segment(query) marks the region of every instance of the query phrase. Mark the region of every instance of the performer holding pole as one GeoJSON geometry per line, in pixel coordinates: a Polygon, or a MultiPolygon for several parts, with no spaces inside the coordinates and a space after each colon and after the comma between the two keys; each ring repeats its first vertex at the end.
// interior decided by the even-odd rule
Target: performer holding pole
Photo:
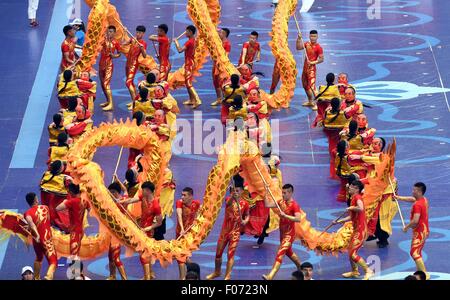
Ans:
{"type": "Polygon", "coordinates": [[[393,195],[396,200],[415,203],[412,205],[410,221],[402,230],[406,233],[411,228],[413,231],[413,238],[412,238],[410,254],[414,261],[415,262],[417,271],[424,271],[428,280],[430,276],[426,271],[425,265],[422,256],[422,250],[428,237],[430,232],[428,220],[429,201],[424,196],[426,189],[426,185],[422,182],[416,182],[413,187],[412,196],[403,196],[393,195]]]}
{"type": "Polygon", "coordinates": [[[263,279],[268,280],[272,280],[280,268],[282,263],[283,258],[286,254],[296,266],[299,272],[301,269],[301,262],[298,256],[292,251],[292,244],[295,239],[295,223],[301,221],[301,217],[300,208],[296,201],[292,197],[295,188],[290,184],[285,184],[282,189],[282,199],[278,201],[273,198],[273,201],[269,201],[267,197],[264,198],[265,206],[271,208],[278,207],[280,210],[280,245],[278,249],[275,262],[269,274],[262,275],[263,279]]]}
{"type": "Polygon", "coordinates": [[[222,255],[227,245],[228,245],[227,265],[224,280],[230,280],[231,276],[232,268],[234,264],[234,255],[241,236],[241,226],[245,226],[249,220],[249,207],[248,202],[242,199],[242,194],[244,189],[242,177],[236,175],[233,179],[233,187],[230,188],[231,197],[227,197],[225,201],[226,204],[224,220],[219,238],[217,244],[215,262],[215,268],[214,272],[208,275],[206,279],[210,280],[215,278],[221,276],[222,255]]]}
{"type": "Polygon", "coordinates": [[[133,37],[125,27],[123,28],[130,34],[131,38],[121,45],[131,45],[129,51],[127,55],[126,70],[126,85],[129,91],[131,98],[132,102],[127,104],[130,111],[131,109],[136,97],[136,89],[134,83],[134,79],[138,70],[139,66],[138,58],[141,54],[145,59],[147,55],[146,51],[147,47],[146,43],[143,39],[146,29],[144,25],[140,25],[136,27],[136,37],[133,37]]]}
{"type": "Polygon", "coordinates": [[[24,214],[25,219],[33,233],[33,247],[36,254],[36,258],[34,264],[34,274],[35,280],[40,280],[40,272],[44,255],[45,255],[49,265],[47,273],[45,277],[46,280],[52,280],[57,266],[57,256],[52,239],[52,233],[51,229],[49,208],[45,205],[40,205],[38,198],[35,193],[28,193],[26,196],[26,200],[30,207],[24,214]]]}
{"type": "Polygon", "coordinates": [[[356,278],[360,276],[358,269],[358,266],[362,267],[365,273],[364,280],[367,280],[374,275],[373,271],[368,267],[364,259],[358,255],[358,251],[362,246],[368,235],[367,224],[363,199],[362,198],[362,192],[364,188],[364,184],[358,180],[354,180],[349,186],[349,190],[348,192],[351,197],[350,207],[346,208],[351,215],[333,223],[337,224],[344,223],[351,220],[353,224],[353,231],[348,250],[352,271],[342,274],[343,278],[356,278]]]}
{"type": "MultiPolygon", "coordinates": [[[[182,192],[181,199],[177,200],[176,205],[177,220],[176,235],[177,240],[184,235],[191,228],[201,204],[199,200],[193,199],[193,189],[189,187],[185,187],[182,192]]],[[[186,264],[177,260],[179,268],[180,280],[185,280],[186,272],[186,264]]],[[[187,263],[191,260],[187,259],[187,263]]]]}
{"type": "Polygon", "coordinates": [[[120,43],[114,39],[116,32],[116,26],[109,25],[105,40],[102,47],[99,64],[99,77],[101,84],[101,86],[107,102],[100,104],[104,111],[108,111],[113,110],[114,107],[112,97],[112,93],[110,85],[114,68],[113,59],[120,57],[120,43]]]}
{"type": "Polygon", "coordinates": [[[199,97],[192,84],[193,77],[194,63],[195,47],[196,49],[195,37],[196,29],[194,25],[190,25],[186,27],[186,31],[174,40],[177,50],[180,53],[185,52],[184,74],[185,78],[185,85],[187,89],[189,95],[189,99],[182,104],[191,105],[194,109],[201,105],[201,101],[199,97]],[[188,39],[182,48],[180,45],[178,39],[182,37],[185,33],[188,39]]]}
{"type": "Polygon", "coordinates": [[[322,63],[324,60],[323,50],[319,43],[317,43],[318,37],[318,30],[310,30],[310,42],[303,42],[302,35],[298,26],[299,31],[296,43],[296,50],[305,50],[305,58],[302,76],[302,81],[303,87],[307,95],[308,100],[302,104],[303,106],[312,107],[313,110],[317,110],[317,105],[313,102],[317,93],[316,82],[316,78],[317,70],[316,65],[322,63]]]}

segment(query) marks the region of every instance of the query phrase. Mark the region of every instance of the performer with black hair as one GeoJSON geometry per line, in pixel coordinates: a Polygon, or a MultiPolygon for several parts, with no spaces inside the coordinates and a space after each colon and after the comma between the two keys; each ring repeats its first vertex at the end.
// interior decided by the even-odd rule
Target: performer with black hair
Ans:
{"type": "Polygon", "coordinates": [[[168,28],[167,24],[159,24],[157,30],[157,35],[150,35],[149,40],[153,42],[158,42],[158,57],[160,66],[159,69],[160,74],[158,80],[167,81],[171,68],[170,59],[169,61],[170,51],[170,41],[167,36],[168,28]]]}

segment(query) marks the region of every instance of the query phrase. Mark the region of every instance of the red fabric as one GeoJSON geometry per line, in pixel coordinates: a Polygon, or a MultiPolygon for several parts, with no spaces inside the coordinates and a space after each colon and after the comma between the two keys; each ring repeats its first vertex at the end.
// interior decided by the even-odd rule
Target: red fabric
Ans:
{"type": "Polygon", "coordinates": [[[121,245],[119,244],[117,245],[110,245],[109,252],[108,250],[108,255],[109,263],[114,263],[116,267],[120,267],[124,265],[123,264],[121,261],[120,257],[121,249],[121,245]]]}
{"type": "Polygon", "coordinates": [[[336,130],[324,128],[324,132],[327,136],[328,140],[328,149],[330,157],[330,164],[329,168],[330,178],[334,179],[338,179],[338,176],[336,175],[335,162],[335,155],[336,149],[340,139],[339,134],[339,130],[336,130]]]}
{"type": "MultiPolygon", "coordinates": [[[[190,207],[183,203],[183,202],[180,198],[176,203],[176,209],[181,208],[182,210],[182,214],[183,226],[186,231],[190,225],[194,222],[196,215],[199,209],[201,204],[199,200],[192,200],[190,207]]],[[[180,223],[179,225],[177,220],[176,233],[176,237],[178,238],[180,234],[181,230],[180,223]]]]}
{"type": "MultiPolygon", "coordinates": [[[[366,218],[364,210],[360,212],[350,211],[350,217],[353,224],[353,227],[355,231],[364,232],[362,231],[367,231],[367,227],[366,218]]],[[[361,194],[355,194],[357,195],[353,195],[351,199],[350,206],[357,206],[357,201],[359,200],[363,201],[362,196],[361,194]]]]}
{"type": "Polygon", "coordinates": [[[65,200],[65,196],[60,196],[49,192],[41,191],[41,200],[42,204],[48,206],[49,208],[50,220],[51,224],[68,233],[70,224],[69,215],[67,211],[61,211],[57,212],[56,207],[65,200]]]}
{"type": "Polygon", "coordinates": [[[75,44],[71,39],[69,40],[64,40],[61,45],[62,58],[60,66],[61,71],[63,71],[67,68],[71,66],[71,63],[66,60],[64,56],[64,53],[69,53],[69,59],[73,61],[75,61],[75,54],[74,50],[75,48],[75,44]]]}
{"type": "Polygon", "coordinates": [[[424,231],[427,235],[429,233],[428,214],[428,200],[424,197],[422,197],[413,204],[410,218],[413,219],[414,214],[420,214],[419,222],[414,230],[414,232],[418,232],[423,233],[424,231]]]}
{"type": "Polygon", "coordinates": [[[87,125],[86,123],[82,121],[77,121],[75,125],[70,128],[66,130],[69,135],[73,137],[73,136],[77,136],[83,133],[87,125]]]}
{"type": "Polygon", "coordinates": [[[111,53],[118,52],[120,51],[121,47],[119,42],[115,40],[107,41],[105,38],[102,49],[100,53],[100,59],[99,66],[100,69],[104,69],[106,65],[108,65],[113,62],[112,61],[111,53]]]}
{"type": "Polygon", "coordinates": [[[83,228],[83,224],[84,216],[86,211],[90,206],[88,202],[78,197],[74,197],[69,192],[67,199],[64,203],[69,213],[70,225],[69,229],[71,233],[73,232],[82,234],[84,232],[83,228]]]}
{"type": "Polygon", "coordinates": [[[251,235],[261,235],[265,224],[266,224],[268,217],[269,219],[270,209],[266,207],[265,208],[264,201],[256,201],[255,206],[251,208],[249,212],[250,216],[249,218],[249,222],[245,225],[244,230],[245,233],[251,235]]]}
{"type": "Polygon", "coordinates": [[[224,126],[226,123],[227,118],[228,120],[229,109],[229,105],[226,104],[222,102],[221,109],[221,121],[224,126]]]}
{"type": "Polygon", "coordinates": [[[252,64],[254,62],[255,58],[257,52],[260,51],[260,44],[257,42],[256,42],[252,45],[251,46],[250,42],[245,42],[242,49],[239,60],[239,64],[240,66],[243,62],[242,63],[243,50],[246,49],[247,49],[247,51],[245,61],[244,63],[248,64],[248,63],[252,64]]]}
{"type": "Polygon", "coordinates": [[[185,50],[185,67],[188,66],[193,66],[194,62],[195,46],[195,38],[191,38],[184,44],[185,50]]]}
{"type": "Polygon", "coordinates": [[[343,101],[341,105],[341,109],[343,110],[347,108],[347,107],[351,107],[351,109],[345,113],[347,118],[352,118],[352,120],[356,120],[357,117],[359,113],[358,113],[361,107],[362,107],[362,103],[358,100],[353,101],[355,102],[348,103],[347,101],[343,101]]]}
{"type": "Polygon", "coordinates": [[[170,44],[169,40],[167,36],[158,36],[159,52],[159,57],[160,65],[168,67],[170,63],[169,61],[170,49],[170,44]]]}
{"type": "MultiPolygon", "coordinates": [[[[280,235],[288,235],[295,236],[295,222],[290,220],[286,218],[280,218],[280,235]]],[[[282,203],[280,206],[283,210],[285,214],[292,216],[295,216],[295,213],[299,213],[300,212],[300,208],[296,201],[292,199],[289,203],[287,203],[283,200],[279,201],[285,203],[284,209],[282,203]]]]}

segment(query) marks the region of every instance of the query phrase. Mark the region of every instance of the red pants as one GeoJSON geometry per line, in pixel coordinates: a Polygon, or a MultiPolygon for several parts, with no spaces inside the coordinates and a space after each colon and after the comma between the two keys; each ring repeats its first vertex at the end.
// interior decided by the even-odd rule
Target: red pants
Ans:
{"type": "Polygon", "coordinates": [[[68,108],[68,104],[69,100],[67,97],[58,97],[58,99],[60,104],[60,108],[62,109],[66,109],[68,108]]]}
{"type": "Polygon", "coordinates": [[[114,263],[116,267],[120,267],[124,265],[123,264],[120,259],[121,247],[121,245],[120,244],[116,245],[112,245],[111,243],[108,254],[108,258],[110,263],[114,263]]]}
{"type": "Polygon", "coordinates": [[[79,231],[72,231],[70,234],[70,254],[74,256],[79,256],[79,254],[81,247],[81,243],[84,233],[79,231]]]}
{"type": "Polygon", "coordinates": [[[422,251],[424,247],[428,234],[427,232],[418,232],[414,231],[413,234],[413,238],[411,244],[410,254],[414,261],[415,260],[422,259],[422,251]]]}
{"type": "Polygon", "coordinates": [[[316,90],[317,92],[316,85],[316,66],[314,65],[310,65],[305,63],[302,75],[302,84],[305,91],[311,91],[314,96],[316,96],[316,90]]]}
{"type": "Polygon", "coordinates": [[[349,256],[350,260],[356,264],[361,260],[361,257],[357,254],[358,251],[362,246],[364,242],[367,238],[367,231],[365,232],[361,232],[354,230],[351,239],[348,252],[349,252],[349,256]]]}
{"type": "Polygon", "coordinates": [[[167,65],[160,65],[160,70],[159,68],[160,74],[160,80],[163,81],[167,81],[168,79],[169,74],[171,69],[171,65],[169,64],[167,65]]]}
{"type": "Polygon", "coordinates": [[[67,210],[57,212],[56,207],[65,200],[66,197],[58,195],[43,191],[41,191],[41,200],[42,204],[49,207],[50,218],[51,224],[57,227],[61,230],[67,233],[69,232],[69,228],[70,224],[69,217],[67,210]]]}
{"type": "Polygon", "coordinates": [[[283,258],[286,254],[289,258],[294,254],[292,248],[292,243],[293,243],[295,239],[295,235],[281,233],[280,231],[280,245],[277,252],[276,258],[276,262],[282,263],[283,258]]]}
{"type": "Polygon", "coordinates": [[[133,102],[136,96],[136,89],[134,83],[134,79],[136,74],[138,70],[138,63],[136,60],[135,64],[128,66],[127,64],[126,69],[126,85],[129,91],[132,100],[133,102]]]}
{"type": "Polygon", "coordinates": [[[234,256],[238,243],[240,239],[240,230],[236,230],[228,233],[221,233],[218,240],[217,244],[216,253],[216,258],[218,259],[222,257],[224,250],[228,243],[228,251],[227,256],[228,260],[234,256]]]}
{"type": "MultiPolygon", "coordinates": [[[[49,265],[56,265],[57,263],[57,256],[53,244],[51,240],[42,242],[41,240],[38,244],[33,238],[33,246],[36,256],[36,261],[38,262],[42,262],[45,255],[49,265]]],[[[43,239],[42,235],[40,238],[43,239]]]]}
{"type": "Polygon", "coordinates": [[[335,164],[335,158],[337,145],[339,141],[339,130],[329,129],[324,128],[324,132],[327,136],[328,140],[328,149],[330,157],[330,165],[329,170],[330,174],[330,178],[334,179],[338,179],[338,176],[336,175],[335,164]]]}

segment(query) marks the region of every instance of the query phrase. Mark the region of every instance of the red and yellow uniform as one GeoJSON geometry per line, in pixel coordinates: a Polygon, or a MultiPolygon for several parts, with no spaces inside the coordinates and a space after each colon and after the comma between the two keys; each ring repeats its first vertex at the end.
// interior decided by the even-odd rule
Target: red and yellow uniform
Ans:
{"type": "Polygon", "coordinates": [[[83,222],[86,210],[90,208],[90,204],[85,200],[81,198],[72,196],[69,192],[67,199],[64,203],[69,213],[70,225],[69,229],[70,231],[70,254],[73,256],[78,256],[80,251],[81,245],[81,241],[83,237],[84,233],[83,222]]]}
{"type": "MultiPolygon", "coordinates": [[[[140,221],[140,225],[143,229],[152,225],[154,220],[157,216],[161,216],[161,208],[159,204],[159,200],[156,198],[150,201],[145,200],[142,195],[138,195],[141,202],[141,211],[142,213],[140,221]]],[[[140,260],[142,265],[150,264],[150,260],[140,255],[140,260]]],[[[150,231],[147,231],[146,234],[149,237],[153,237],[154,233],[154,230],[150,231]]]]}
{"type": "Polygon", "coordinates": [[[234,257],[237,245],[240,239],[241,225],[242,220],[249,214],[249,205],[247,201],[243,200],[236,201],[231,197],[227,197],[225,203],[226,201],[226,206],[224,219],[223,223],[217,244],[216,255],[216,259],[221,259],[221,258],[226,246],[228,245],[228,260],[234,257]]]}
{"type": "MultiPolygon", "coordinates": [[[[213,63],[212,74],[214,87],[217,89],[221,88],[222,84],[220,80],[219,72],[217,68],[215,63],[213,63]]],[[[231,44],[229,40],[227,39],[225,39],[222,43],[224,50],[228,56],[231,50],[231,44]]]]}
{"type": "MultiPolygon", "coordinates": [[[[296,266],[298,270],[300,270],[301,262],[297,255],[293,252],[292,248],[292,244],[295,239],[295,222],[288,219],[284,217],[280,217],[279,227],[280,231],[280,246],[279,246],[274,264],[269,274],[263,276],[264,279],[272,280],[278,271],[281,266],[283,258],[286,255],[293,261],[296,266]]],[[[280,208],[286,215],[295,217],[295,213],[301,213],[301,209],[294,199],[286,201],[282,199],[277,202],[280,208]]]]}
{"type": "Polygon", "coordinates": [[[318,60],[319,56],[323,55],[323,50],[319,43],[312,44],[311,42],[305,42],[304,46],[307,56],[305,59],[303,71],[302,76],[302,84],[305,91],[311,91],[315,97],[317,94],[316,82],[316,78],[317,70],[316,65],[312,65],[308,63],[308,60],[312,62],[318,60]]]}
{"type": "Polygon", "coordinates": [[[52,240],[52,236],[50,218],[50,212],[48,207],[44,205],[35,205],[26,211],[24,215],[25,219],[28,215],[36,226],[39,235],[39,239],[38,243],[35,239],[32,240],[34,249],[36,256],[34,267],[35,267],[35,278],[38,279],[40,278],[40,270],[44,255],[48,261],[49,267],[47,274],[46,279],[53,279],[53,274],[57,266],[57,255],[52,240]]]}
{"type": "Polygon", "coordinates": [[[345,202],[347,197],[346,196],[346,185],[348,182],[348,178],[353,172],[348,160],[348,155],[345,155],[345,156],[341,158],[338,153],[336,153],[335,160],[335,174],[339,177],[340,181],[340,189],[336,199],[341,202],[345,202]]]}
{"type": "Polygon", "coordinates": [[[426,272],[422,257],[422,249],[424,248],[425,242],[428,237],[430,232],[429,228],[428,217],[428,210],[429,206],[428,201],[424,196],[415,202],[412,207],[411,214],[411,221],[415,214],[421,214],[417,226],[413,230],[413,236],[410,253],[418,268],[416,269],[426,272]]]}
{"type": "MultiPolygon", "coordinates": [[[[284,255],[286,255],[290,258],[295,255],[292,249],[292,244],[295,238],[295,222],[290,220],[286,218],[280,218],[280,223],[279,227],[280,231],[280,245],[277,252],[276,258],[276,262],[282,263],[284,255]]],[[[287,202],[283,200],[279,200],[279,205],[282,210],[286,214],[290,216],[295,216],[295,213],[300,213],[300,208],[296,201],[292,199],[292,200],[287,202]]]]}
{"type": "MultiPolygon", "coordinates": [[[[353,231],[350,242],[348,251],[350,260],[351,260],[352,264],[360,264],[361,260],[363,262],[365,261],[359,256],[357,252],[362,246],[368,235],[368,231],[365,213],[364,209],[363,211],[358,212],[350,211],[350,216],[352,223],[353,227],[353,231]]],[[[361,194],[357,194],[352,196],[350,206],[357,206],[357,201],[360,200],[363,202],[361,194]]]]}
{"type": "Polygon", "coordinates": [[[170,42],[168,37],[166,36],[158,36],[159,51],[160,70],[159,68],[160,74],[160,80],[164,81],[168,81],[168,76],[170,72],[171,68],[170,59],[169,61],[170,49],[170,42]]]}
{"type": "MultiPolygon", "coordinates": [[[[115,243],[111,242],[110,245],[108,253],[109,264],[110,266],[110,270],[114,270],[111,275],[113,278],[110,279],[115,279],[115,269],[113,269],[114,266],[118,268],[120,273],[122,277],[122,279],[127,279],[123,264],[120,258],[121,250],[121,245],[119,242],[115,243]]],[[[124,211],[126,208],[117,202],[124,200],[128,198],[128,195],[125,195],[119,199],[115,199],[117,207],[119,208],[122,213],[126,213],[124,211]]]]}
{"type": "Polygon", "coordinates": [[[62,72],[66,69],[72,66],[72,63],[71,63],[65,59],[64,54],[68,53],[69,58],[73,63],[75,60],[75,50],[74,52],[75,46],[75,42],[71,39],[66,39],[62,42],[61,46],[62,58],[60,66],[60,71],[62,72]]]}
{"type": "MultiPolygon", "coordinates": [[[[189,205],[185,204],[180,198],[176,203],[176,209],[181,208],[182,212],[183,228],[186,230],[192,225],[196,217],[197,213],[200,208],[201,204],[199,200],[192,200],[191,204],[189,205]]],[[[177,239],[180,235],[181,231],[181,226],[177,222],[176,233],[176,237],[177,239]]]]}
{"type": "Polygon", "coordinates": [[[239,60],[238,65],[246,64],[250,64],[248,65],[252,66],[255,59],[256,54],[261,50],[260,45],[258,42],[254,42],[252,45],[251,43],[247,41],[243,45],[239,60]],[[242,61],[243,51],[245,49],[247,49],[245,60],[244,62],[242,61]]]}
{"type": "Polygon", "coordinates": [[[50,171],[46,171],[43,175],[40,183],[41,195],[42,204],[48,206],[49,210],[50,220],[51,224],[56,226],[65,232],[69,232],[69,228],[70,224],[69,217],[67,211],[61,211],[57,212],[56,209],[57,206],[64,201],[67,196],[67,190],[65,185],[65,181],[64,174],[54,175],[51,174],[50,171]]]}
{"type": "Polygon", "coordinates": [[[126,73],[126,85],[130,93],[131,98],[134,102],[136,95],[136,89],[134,83],[134,79],[139,67],[138,59],[141,54],[141,50],[139,45],[143,46],[146,51],[147,45],[144,40],[138,40],[139,46],[133,38],[127,57],[126,65],[125,69],[126,73]]]}
{"type": "Polygon", "coordinates": [[[89,111],[93,112],[94,106],[94,102],[96,98],[97,84],[95,81],[86,80],[82,79],[77,79],[76,81],[79,89],[81,93],[82,93],[81,98],[83,102],[83,106],[88,109],[89,109],[89,111]]]}
{"type": "Polygon", "coordinates": [[[194,67],[194,57],[196,44],[195,43],[195,39],[196,38],[192,37],[184,44],[185,49],[184,54],[185,52],[185,62],[184,66],[185,72],[185,84],[188,89],[192,88],[193,71],[194,67]]]}
{"type": "Polygon", "coordinates": [[[119,42],[113,39],[111,40],[105,39],[102,49],[100,53],[99,70],[99,77],[101,84],[102,89],[108,103],[112,102],[112,93],[110,85],[114,68],[113,59],[113,55],[119,52],[121,48],[119,42]]]}

